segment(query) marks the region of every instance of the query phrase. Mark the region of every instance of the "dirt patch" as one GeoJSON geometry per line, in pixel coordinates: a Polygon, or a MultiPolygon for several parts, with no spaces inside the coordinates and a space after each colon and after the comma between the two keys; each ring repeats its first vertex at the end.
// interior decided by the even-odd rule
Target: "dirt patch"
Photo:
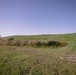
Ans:
{"type": "Polygon", "coordinates": [[[64,54],[58,57],[62,60],[64,60],[72,63],[76,63],[76,55],[74,54],[64,54]]]}

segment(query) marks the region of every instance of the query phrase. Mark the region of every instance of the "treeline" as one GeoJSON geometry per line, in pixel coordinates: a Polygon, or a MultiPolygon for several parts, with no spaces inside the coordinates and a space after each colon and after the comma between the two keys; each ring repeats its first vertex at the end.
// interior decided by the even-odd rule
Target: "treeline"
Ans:
{"type": "Polygon", "coordinates": [[[43,42],[41,41],[27,40],[22,40],[24,41],[20,40],[16,40],[15,38],[9,38],[8,40],[2,39],[0,39],[0,45],[4,45],[17,46],[25,46],[38,47],[60,47],[68,45],[67,44],[67,43],[59,41],[52,40],[44,42],[43,40],[43,42]]]}

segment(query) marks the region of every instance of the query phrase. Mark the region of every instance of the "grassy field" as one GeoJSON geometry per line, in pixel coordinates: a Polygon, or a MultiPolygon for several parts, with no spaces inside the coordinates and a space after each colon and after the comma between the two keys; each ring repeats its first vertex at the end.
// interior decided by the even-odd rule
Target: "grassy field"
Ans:
{"type": "MultiPolygon", "coordinates": [[[[68,45],[63,47],[58,47],[56,48],[50,47],[44,48],[46,47],[37,48],[25,46],[14,46],[4,45],[0,45],[0,75],[76,75],[76,35],[75,33],[73,34],[67,34],[51,35],[45,35],[29,36],[9,36],[12,37],[18,40],[39,40],[43,41],[52,40],[58,40],[63,41],[68,43],[68,45]]],[[[0,38],[2,39],[6,39],[9,37],[4,37],[6,38],[0,38]]]]}
{"type": "MultiPolygon", "coordinates": [[[[44,35],[46,34],[41,35],[37,35],[25,36],[20,35],[14,36],[8,36],[11,37],[12,37],[19,40],[55,40],[68,41],[76,41],[76,33],[72,33],[74,34],[53,34],[49,35],[51,34],[44,35]]],[[[9,37],[7,37],[7,38],[8,38],[9,37]]]]}

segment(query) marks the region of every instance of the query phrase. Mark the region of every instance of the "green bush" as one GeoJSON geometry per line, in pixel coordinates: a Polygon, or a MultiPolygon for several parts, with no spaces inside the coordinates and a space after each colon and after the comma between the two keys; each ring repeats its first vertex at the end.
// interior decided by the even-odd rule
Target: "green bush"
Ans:
{"type": "Polygon", "coordinates": [[[61,46],[65,46],[66,44],[66,43],[58,41],[48,41],[47,44],[48,48],[50,46],[54,46],[58,47],[61,46]]]}
{"type": "Polygon", "coordinates": [[[38,41],[35,43],[35,47],[41,47],[42,45],[42,43],[38,41]]]}
{"type": "Polygon", "coordinates": [[[8,41],[10,41],[14,40],[14,38],[9,38],[8,41]]]}
{"type": "Polygon", "coordinates": [[[11,46],[13,45],[14,37],[13,39],[12,37],[8,39],[8,45],[12,45],[11,46]]]}

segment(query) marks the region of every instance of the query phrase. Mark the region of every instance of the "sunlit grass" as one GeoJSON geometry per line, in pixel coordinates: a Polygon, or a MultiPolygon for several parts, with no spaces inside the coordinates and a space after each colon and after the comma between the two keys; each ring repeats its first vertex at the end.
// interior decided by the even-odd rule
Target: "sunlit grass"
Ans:
{"type": "MultiPolygon", "coordinates": [[[[39,48],[35,47],[21,46],[12,46],[4,45],[0,45],[0,75],[76,75],[76,43],[75,39],[70,40],[69,41],[67,37],[64,38],[65,39],[64,42],[66,39],[67,38],[68,42],[67,40],[68,45],[63,47],[57,47],[57,48],[51,47],[47,48],[49,47],[44,48],[46,47],[37,47],[39,48]]],[[[73,37],[69,37],[70,39],[73,37]]]]}

